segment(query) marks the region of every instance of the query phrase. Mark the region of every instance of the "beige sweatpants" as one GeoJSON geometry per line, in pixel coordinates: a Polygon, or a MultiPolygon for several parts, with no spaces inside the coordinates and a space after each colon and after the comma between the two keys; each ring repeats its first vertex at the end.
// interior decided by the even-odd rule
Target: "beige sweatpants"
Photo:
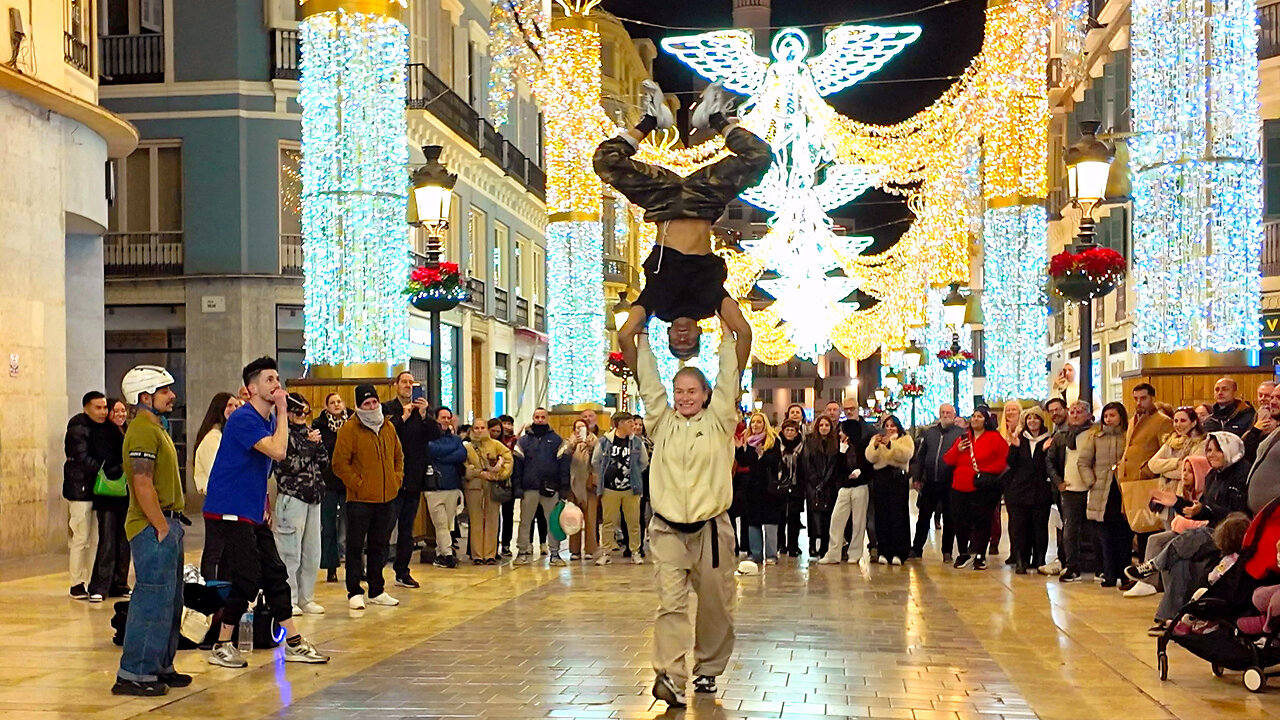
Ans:
{"type": "Polygon", "coordinates": [[[691,534],[680,533],[655,514],[649,525],[650,551],[656,565],[659,605],[655,621],[653,667],[657,673],[666,675],[683,691],[689,678],[686,661],[690,643],[690,591],[697,594],[696,625],[693,630],[694,675],[720,676],[726,668],[734,646],[733,608],[736,598],[734,575],[734,532],[727,513],[723,513],[691,534]],[[719,566],[712,568],[712,532],[718,534],[719,566]]]}
{"type": "Polygon", "coordinates": [[[618,549],[616,532],[622,521],[626,521],[629,548],[634,558],[639,557],[640,547],[640,514],[641,496],[628,490],[620,491],[605,489],[600,497],[601,513],[603,527],[600,542],[600,555],[609,555],[618,549]]]}

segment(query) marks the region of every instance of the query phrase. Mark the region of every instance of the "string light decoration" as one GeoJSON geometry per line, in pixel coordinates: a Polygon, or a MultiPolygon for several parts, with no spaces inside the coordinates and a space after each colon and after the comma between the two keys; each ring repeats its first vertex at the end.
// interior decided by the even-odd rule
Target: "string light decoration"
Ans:
{"type": "Polygon", "coordinates": [[[489,110],[488,115],[496,129],[500,129],[507,123],[509,104],[515,93],[517,80],[535,81],[541,69],[543,44],[548,30],[549,21],[542,0],[493,0],[490,15],[488,52],[490,60],[488,97],[489,110]]]}
{"type": "Polygon", "coordinates": [[[1259,347],[1260,257],[1263,232],[1256,15],[1254,4],[1219,0],[1136,0],[1131,3],[1132,88],[1133,130],[1130,163],[1134,203],[1132,266],[1137,298],[1134,344],[1139,353],[1165,353],[1184,349],[1224,351],[1259,347]]]}
{"type": "Polygon", "coordinates": [[[750,31],[726,30],[664,39],[661,46],[709,80],[725,82],[726,87],[750,95],[744,106],[744,126],[760,135],[773,148],[774,162],[761,182],[740,195],[743,200],[771,213],[768,234],[760,240],[741,243],[757,263],[736,263],[735,284],[751,289],[741,270],[751,266],[776,273],[777,277],[757,280],[759,287],[774,298],[773,309],[782,320],[779,330],[794,355],[814,360],[832,347],[835,328],[844,323],[858,305],[844,302],[859,287],[855,279],[841,273],[841,258],[859,255],[873,240],[868,237],[852,238],[836,236],[828,211],[854,200],[877,181],[878,169],[863,164],[839,164],[814,121],[818,107],[831,112],[823,97],[851,86],[875,72],[920,36],[919,27],[841,26],[825,32],[825,52],[811,59],[808,38],[796,28],[778,32],[771,44],[772,60],[755,54],[750,31]]]}
{"type": "Polygon", "coordinates": [[[983,260],[983,295],[986,383],[985,396],[1005,399],[1038,397],[1043,393],[1046,369],[1045,363],[1048,326],[1048,308],[1045,296],[1047,239],[1048,227],[1045,208],[1037,205],[1016,205],[987,211],[985,226],[987,238],[983,260]]]}
{"type": "Polygon", "coordinates": [[[408,186],[405,106],[408,29],[397,19],[402,3],[390,0],[384,14],[330,10],[308,15],[300,24],[301,57],[299,102],[301,106],[302,172],[301,219],[304,261],[304,345],[307,366],[402,365],[408,356],[408,307],[400,293],[410,269],[406,212],[408,186]]]}
{"type": "MultiPolygon", "coordinates": [[[[845,276],[878,302],[870,307],[851,311],[831,331],[832,344],[848,357],[861,360],[882,347],[905,346],[907,328],[925,323],[926,290],[949,283],[968,281],[970,238],[984,231],[981,197],[974,194],[974,161],[987,133],[1015,127],[1020,118],[1031,118],[1037,124],[1027,142],[996,141],[999,150],[984,146],[984,161],[992,167],[991,188],[1007,185],[1030,188],[1015,194],[1037,200],[1046,194],[1039,186],[1047,152],[1047,131],[1041,134],[1039,123],[1048,111],[1042,93],[1020,102],[1034,76],[1043,81],[1045,62],[1044,38],[1048,27],[1056,22],[1070,35],[1063,67],[1067,83],[1079,77],[1083,67],[1079,57],[1086,16],[1078,0],[1058,0],[1047,5],[1043,0],[991,1],[987,10],[983,48],[959,79],[935,103],[899,124],[884,126],[861,123],[841,116],[822,101],[804,105],[814,131],[839,166],[874,168],[885,191],[906,197],[914,219],[908,231],[887,251],[874,255],[848,254],[839,258],[845,276]],[[1023,165],[1035,171],[1024,176],[1023,165]]],[[[759,361],[780,365],[797,352],[777,312],[771,306],[746,313],[755,334],[754,350],[759,361]]],[[[728,154],[721,139],[716,138],[688,149],[642,144],[640,159],[685,175],[728,154]]],[[[742,117],[742,125],[766,137],[773,117],[757,103],[742,117]]],[[[756,263],[750,260],[730,261],[729,287],[742,287],[756,263]]],[[[732,40],[716,52],[735,52],[732,40]]]]}

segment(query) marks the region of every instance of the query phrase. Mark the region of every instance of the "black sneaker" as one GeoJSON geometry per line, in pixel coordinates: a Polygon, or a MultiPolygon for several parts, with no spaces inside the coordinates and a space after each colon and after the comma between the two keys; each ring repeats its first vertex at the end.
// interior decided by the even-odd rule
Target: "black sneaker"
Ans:
{"type": "MultiPolygon", "coordinates": [[[[74,599],[81,600],[86,600],[89,598],[89,594],[84,584],[82,583],[72,586],[71,585],[69,592],[69,596],[74,599]]],[[[121,681],[124,682],[132,682],[130,681],[121,681]]]]}
{"type": "Polygon", "coordinates": [[[678,689],[666,674],[659,674],[655,679],[654,685],[652,689],[652,693],[655,698],[666,703],[671,707],[681,708],[686,707],[686,701],[682,691],[678,689]]]}
{"type": "Polygon", "coordinates": [[[433,566],[442,568],[446,568],[450,567],[447,560],[446,556],[437,555],[433,562],[433,566]]]}
{"type": "Polygon", "coordinates": [[[170,673],[162,673],[158,675],[158,681],[171,688],[179,688],[191,685],[193,676],[176,672],[170,673]]]}
{"type": "Polygon", "coordinates": [[[168,692],[169,686],[159,680],[152,682],[142,682],[118,678],[111,689],[112,695],[123,695],[147,697],[163,696],[168,692]]]}
{"type": "Polygon", "coordinates": [[[1074,569],[1068,568],[1059,575],[1059,582],[1064,583],[1070,583],[1079,582],[1081,579],[1081,574],[1074,569]]]}
{"type": "Polygon", "coordinates": [[[954,559],[953,567],[957,569],[961,569],[969,566],[973,558],[968,554],[961,554],[954,559]]]}
{"type": "Polygon", "coordinates": [[[907,558],[908,560],[917,559],[922,559],[923,555],[921,550],[912,549],[908,554],[907,558]]]}
{"type": "Polygon", "coordinates": [[[1157,571],[1151,562],[1145,562],[1136,566],[1129,566],[1124,569],[1124,575],[1129,579],[1135,581],[1143,580],[1157,573],[1157,571]]]}
{"type": "Polygon", "coordinates": [[[329,569],[326,574],[326,583],[333,583],[338,581],[338,577],[336,569],[329,569]]]}
{"type": "Polygon", "coordinates": [[[1017,561],[1015,556],[1011,554],[1011,555],[1006,558],[1005,565],[1008,566],[1012,566],[1016,565],[1017,561]]]}
{"type": "Polygon", "coordinates": [[[458,567],[458,559],[456,555],[450,555],[445,557],[445,567],[450,568],[454,568],[458,567]]]}
{"type": "Polygon", "coordinates": [[[979,555],[974,557],[973,562],[973,569],[979,571],[987,569],[987,564],[985,556],[979,555]]]}
{"type": "Polygon", "coordinates": [[[420,585],[417,581],[413,579],[409,573],[405,573],[397,577],[394,584],[399,587],[416,589],[420,587],[420,585]]]}
{"type": "Polygon", "coordinates": [[[1117,586],[1117,581],[1112,578],[1106,578],[1100,583],[1103,588],[1113,588],[1117,586]]]}
{"type": "Polygon", "coordinates": [[[717,692],[716,679],[714,676],[700,675],[694,679],[694,688],[696,693],[706,693],[713,694],[717,692]]]}

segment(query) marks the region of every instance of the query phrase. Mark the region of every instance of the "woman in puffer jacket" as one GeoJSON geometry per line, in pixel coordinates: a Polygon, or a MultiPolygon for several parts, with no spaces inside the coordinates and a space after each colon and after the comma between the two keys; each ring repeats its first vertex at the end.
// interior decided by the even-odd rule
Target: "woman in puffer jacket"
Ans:
{"type": "Polygon", "coordinates": [[[1031,568],[1037,568],[1044,564],[1048,541],[1048,524],[1053,495],[1048,473],[1047,448],[1049,441],[1048,418],[1038,406],[1023,411],[1018,431],[1010,441],[1004,499],[1008,511],[1011,542],[1011,555],[1015,559],[1015,574],[1027,574],[1031,568]]]}
{"type": "Polygon", "coordinates": [[[878,432],[868,445],[864,455],[873,467],[871,480],[880,564],[902,565],[910,552],[909,491],[908,468],[914,452],[914,441],[905,433],[899,420],[891,414],[880,420],[878,432]]]}
{"type": "Polygon", "coordinates": [[[1121,494],[1115,471],[1124,451],[1128,417],[1123,404],[1111,401],[1102,408],[1102,422],[1080,435],[1078,441],[1078,465],[1083,482],[1088,488],[1086,516],[1101,544],[1103,587],[1115,587],[1121,580],[1121,574],[1129,562],[1132,533],[1123,510],[1121,494]]]}

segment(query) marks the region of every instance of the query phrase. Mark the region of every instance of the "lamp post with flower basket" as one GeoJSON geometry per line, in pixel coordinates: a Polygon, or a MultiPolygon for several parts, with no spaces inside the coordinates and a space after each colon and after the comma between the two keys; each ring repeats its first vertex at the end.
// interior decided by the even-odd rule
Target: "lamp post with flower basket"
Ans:
{"type": "Polygon", "coordinates": [[[628,395],[629,381],[633,374],[632,370],[626,363],[621,352],[616,351],[609,353],[606,364],[606,368],[608,372],[621,379],[621,386],[620,411],[625,412],[629,412],[629,399],[628,395]]]}
{"type": "Polygon", "coordinates": [[[1049,269],[1054,291],[1066,300],[1079,304],[1080,399],[1093,403],[1092,334],[1092,301],[1111,292],[1124,277],[1125,260],[1118,252],[1096,246],[1093,211],[1105,200],[1110,167],[1115,154],[1115,149],[1095,137],[1100,123],[1090,121],[1080,122],[1081,139],[1067,149],[1064,159],[1068,173],[1068,189],[1073,205],[1080,209],[1081,217],[1073,250],[1065,250],[1051,258],[1049,269]]]}
{"type": "Polygon", "coordinates": [[[448,228],[453,189],[456,179],[439,161],[441,146],[426,146],[422,148],[426,162],[411,175],[412,188],[409,224],[425,229],[427,235],[426,262],[411,272],[408,284],[403,292],[414,307],[429,313],[431,347],[427,395],[429,406],[434,409],[441,405],[442,346],[440,313],[454,308],[469,297],[469,292],[463,283],[457,263],[441,262],[444,234],[448,228]]]}

